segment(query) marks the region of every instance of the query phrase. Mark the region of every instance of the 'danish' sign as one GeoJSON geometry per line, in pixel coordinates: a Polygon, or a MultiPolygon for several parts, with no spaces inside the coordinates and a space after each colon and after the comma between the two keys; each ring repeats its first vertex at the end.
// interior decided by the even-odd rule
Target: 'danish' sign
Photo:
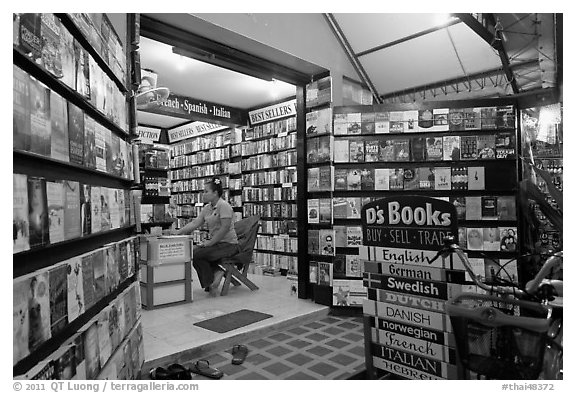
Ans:
{"type": "Polygon", "coordinates": [[[436,251],[442,249],[444,236],[457,236],[458,231],[457,226],[455,206],[448,202],[433,198],[417,196],[397,196],[378,200],[364,205],[361,211],[361,218],[363,234],[363,244],[367,246],[392,247],[399,248],[436,251]]]}

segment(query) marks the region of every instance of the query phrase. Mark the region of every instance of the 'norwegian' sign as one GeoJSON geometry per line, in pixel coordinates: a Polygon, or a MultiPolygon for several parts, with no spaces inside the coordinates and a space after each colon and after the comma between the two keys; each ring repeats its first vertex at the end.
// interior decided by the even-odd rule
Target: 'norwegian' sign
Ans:
{"type": "Polygon", "coordinates": [[[443,239],[447,236],[457,236],[458,232],[455,206],[448,202],[433,198],[418,196],[400,196],[381,199],[364,205],[361,211],[361,218],[363,234],[363,244],[367,246],[389,247],[437,251],[443,247],[443,239]]]}

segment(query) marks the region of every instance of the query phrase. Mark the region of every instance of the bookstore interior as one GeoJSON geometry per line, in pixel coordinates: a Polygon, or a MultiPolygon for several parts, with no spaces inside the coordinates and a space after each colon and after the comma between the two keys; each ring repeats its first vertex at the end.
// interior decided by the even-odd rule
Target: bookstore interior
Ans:
{"type": "Polygon", "coordinates": [[[103,380],[182,379],[355,379],[408,380],[563,379],[562,202],[563,177],[562,14],[164,14],[13,14],[13,379],[103,380]]]}

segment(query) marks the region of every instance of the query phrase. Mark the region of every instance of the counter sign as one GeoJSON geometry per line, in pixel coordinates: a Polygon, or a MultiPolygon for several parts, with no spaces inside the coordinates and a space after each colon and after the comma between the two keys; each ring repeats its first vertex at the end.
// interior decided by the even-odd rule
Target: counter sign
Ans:
{"type": "Polygon", "coordinates": [[[364,205],[361,211],[361,217],[363,233],[363,245],[370,246],[389,247],[425,250],[438,250],[442,248],[444,236],[457,236],[458,232],[455,207],[449,202],[433,198],[417,196],[400,196],[381,199],[364,205]]]}

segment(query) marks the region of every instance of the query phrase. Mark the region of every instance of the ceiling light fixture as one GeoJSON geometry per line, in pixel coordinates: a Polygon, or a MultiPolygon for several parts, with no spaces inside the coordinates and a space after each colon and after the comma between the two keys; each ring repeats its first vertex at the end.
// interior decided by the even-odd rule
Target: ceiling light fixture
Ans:
{"type": "Polygon", "coordinates": [[[149,109],[160,106],[168,97],[170,93],[169,89],[165,87],[156,87],[158,75],[152,70],[148,69],[141,69],[141,83],[135,96],[137,109],[142,110],[149,109]]]}
{"type": "Polygon", "coordinates": [[[237,60],[232,58],[220,55],[215,55],[215,54],[205,50],[197,48],[190,48],[184,49],[177,47],[172,47],[172,53],[184,56],[233,71],[267,81],[273,81],[273,76],[258,68],[255,65],[243,62],[241,63],[237,60]]]}

